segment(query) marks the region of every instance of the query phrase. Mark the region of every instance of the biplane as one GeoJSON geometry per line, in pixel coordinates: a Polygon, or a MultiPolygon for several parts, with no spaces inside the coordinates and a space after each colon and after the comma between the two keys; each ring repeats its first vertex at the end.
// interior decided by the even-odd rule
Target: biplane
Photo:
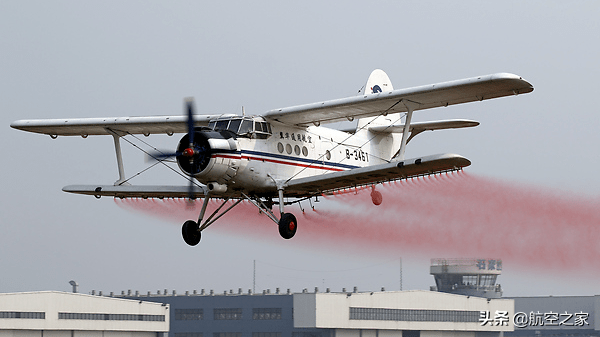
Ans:
{"type": "MultiPolygon", "coordinates": [[[[62,191],[79,194],[123,198],[176,198],[203,199],[198,219],[186,221],[181,228],[184,242],[193,246],[200,242],[202,232],[243,200],[249,201],[277,225],[282,238],[291,239],[299,227],[296,217],[290,212],[285,212],[286,206],[343,189],[361,186],[374,186],[378,183],[463,169],[471,163],[468,159],[456,154],[439,154],[405,159],[405,149],[411,139],[424,131],[473,127],[479,125],[477,121],[456,119],[412,123],[413,112],[422,110],[533,92],[533,86],[518,75],[501,73],[396,90],[385,72],[378,69],[372,72],[365,85],[356,96],[271,110],[261,115],[247,116],[243,114],[206,115],[196,114],[193,99],[185,99],[185,114],[168,116],[51,119],[17,120],[10,125],[15,129],[49,135],[52,139],[61,136],[109,135],[114,139],[119,178],[114,184],[65,186],[62,191]],[[120,138],[138,134],[148,136],[152,134],[183,134],[174,150],[150,153],[151,157],[161,162],[175,162],[190,182],[177,186],[149,185],[131,185],[124,174],[120,138]],[[326,123],[354,121],[352,128],[343,130],[326,127],[326,123]],[[213,212],[206,212],[209,199],[219,199],[220,205],[213,212]],[[279,212],[272,210],[275,204],[279,212]]],[[[381,203],[381,195],[373,188],[372,197],[375,204],[381,203]]]]}

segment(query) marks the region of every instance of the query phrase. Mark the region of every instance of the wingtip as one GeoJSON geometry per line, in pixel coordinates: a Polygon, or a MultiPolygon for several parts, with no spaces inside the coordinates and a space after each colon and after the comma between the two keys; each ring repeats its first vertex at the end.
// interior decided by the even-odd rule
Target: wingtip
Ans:
{"type": "Polygon", "coordinates": [[[10,123],[10,127],[15,129],[19,129],[26,124],[25,121],[21,120],[16,120],[18,121],[12,121],[14,122],[10,123]]]}

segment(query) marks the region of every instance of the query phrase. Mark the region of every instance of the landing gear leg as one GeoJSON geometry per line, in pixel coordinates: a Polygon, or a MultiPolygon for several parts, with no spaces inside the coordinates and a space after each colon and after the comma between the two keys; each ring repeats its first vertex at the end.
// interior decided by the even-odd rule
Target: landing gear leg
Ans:
{"type": "Polygon", "coordinates": [[[287,239],[291,239],[295,234],[297,230],[297,221],[295,217],[292,213],[284,213],[284,205],[283,188],[278,188],[279,206],[280,216],[278,221],[276,216],[272,211],[270,206],[272,206],[272,200],[268,199],[264,202],[259,198],[252,198],[242,192],[243,197],[250,202],[255,206],[268,217],[277,224],[278,224],[279,232],[282,238],[287,239]]]}
{"type": "Polygon", "coordinates": [[[203,190],[205,196],[203,202],[202,208],[197,222],[193,221],[194,220],[189,220],[184,223],[182,227],[182,235],[184,240],[188,245],[192,246],[196,246],[200,242],[201,238],[201,229],[199,224],[201,223],[205,213],[207,205],[209,200],[208,189],[203,190]]]}
{"type": "Polygon", "coordinates": [[[283,188],[278,188],[279,203],[280,213],[281,217],[278,223],[279,232],[282,238],[287,239],[291,239],[295,235],[297,228],[297,221],[295,217],[292,213],[284,213],[284,207],[283,188]]]}
{"type": "Polygon", "coordinates": [[[205,191],[205,197],[203,203],[202,209],[199,216],[198,221],[189,220],[184,223],[182,227],[182,235],[184,240],[188,245],[193,246],[197,245],[201,238],[201,232],[220,218],[233,208],[243,201],[243,199],[238,200],[224,210],[221,211],[227,204],[230,199],[229,197],[223,199],[221,205],[215,210],[212,213],[206,220],[203,220],[205,215],[208,202],[210,198],[208,195],[208,191],[205,191]]]}

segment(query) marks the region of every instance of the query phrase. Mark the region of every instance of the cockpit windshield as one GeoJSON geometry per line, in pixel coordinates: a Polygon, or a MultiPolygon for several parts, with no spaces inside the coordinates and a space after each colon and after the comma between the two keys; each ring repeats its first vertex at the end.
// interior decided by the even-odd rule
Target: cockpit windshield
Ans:
{"type": "Polygon", "coordinates": [[[239,137],[243,137],[257,139],[266,139],[272,135],[270,124],[264,120],[264,118],[256,116],[252,117],[240,116],[231,116],[227,117],[221,117],[215,120],[209,121],[208,127],[215,131],[224,130],[228,130],[234,132],[239,137]]]}

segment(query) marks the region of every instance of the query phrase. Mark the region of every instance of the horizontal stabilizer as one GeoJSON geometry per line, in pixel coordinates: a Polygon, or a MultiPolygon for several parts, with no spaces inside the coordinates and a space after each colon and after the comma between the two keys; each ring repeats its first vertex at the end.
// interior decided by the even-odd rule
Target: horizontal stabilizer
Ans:
{"type": "Polygon", "coordinates": [[[365,167],[350,170],[324,174],[322,175],[291,180],[287,185],[286,192],[301,195],[317,191],[327,194],[339,189],[350,188],[357,186],[374,184],[387,181],[403,179],[418,176],[428,175],[455,170],[459,170],[471,164],[469,160],[457,154],[438,154],[424,157],[392,162],[383,164],[365,167]]]}
{"type": "MultiPolygon", "coordinates": [[[[476,121],[468,120],[439,120],[441,121],[419,122],[414,122],[410,124],[410,132],[419,132],[431,130],[454,129],[461,128],[474,127],[479,125],[480,123],[476,121]]],[[[368,130],[372,132],[379,133],[403,133],[405,124],[393,124],[395,125],[381,126],[377,126],[369,127],[368,130]]]]}

